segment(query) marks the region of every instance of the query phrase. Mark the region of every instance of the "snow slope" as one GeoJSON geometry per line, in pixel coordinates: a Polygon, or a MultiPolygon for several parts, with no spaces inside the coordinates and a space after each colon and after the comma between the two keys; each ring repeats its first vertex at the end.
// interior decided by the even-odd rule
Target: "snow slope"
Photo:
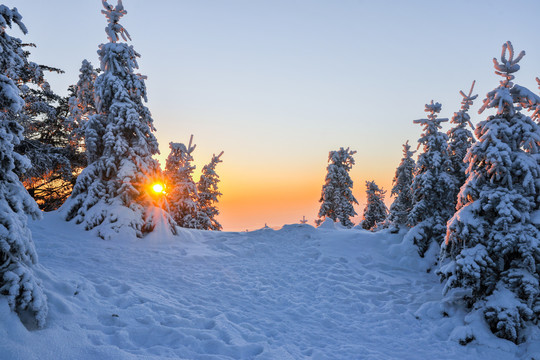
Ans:
{"type": "Polygon", "coordinates": [[[441,303],[441,286],[433,272],[425,272],[430,264],[416,255],[414,248],[402,242],[402,236],[354,229],[346,230],[327,223],[317,229],[307,225],[288,225],[279,230],[264,229],[247,233],[214,232],[183,230],[175,237],[157,231],[142,240],[126,239],[103,241],[76,225],[62,221],[57,213],[48,213],[43,220],[30,223],[40,260],[37,273],[43,280],[49,302],[50,310],[45,330],[28,330],[9,309],[6,300],[0,297],[0,359],[262,359],[523,359],[540,358],[539,333],[532,334],[534,341],[518,346],[490,335],[486,329],[475,329],[477,339],[465,347],[452,340],[465,331],[463,314],[441,303]]]}

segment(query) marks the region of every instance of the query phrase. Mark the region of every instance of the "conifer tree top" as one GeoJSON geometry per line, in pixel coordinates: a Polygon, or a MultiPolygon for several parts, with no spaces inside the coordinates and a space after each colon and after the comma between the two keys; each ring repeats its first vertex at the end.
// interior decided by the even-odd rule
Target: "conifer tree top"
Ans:
{"type": "Polygon", "coordinates": [[[339,151],[330,151],[329,154],[328,161],[334,164],[339,164],[343,166],[349,171],[355,163],[354,160],[353,155],[357,153],[357,151],[351,150],[348,146],[345,150],[342,146],[339,151]]]}
{"type": "MultiPolygon", "coordinates": [[[[189,143],[187,146],[182,143],[169,142],[169,147],[171,151],[166,161],[165,171],[170,173],[174,173],[183,168],[188,163],[194,160],[193,159],[192,152],[195,150],[196,146],[193,142],[193,135],[191,135],[189,143]]],[[[193,170],[195,166],[188,165],[186,168],[193,170]]]]}
{"type": "MultiPolygon", "coordinates": [[[[478,94],[472,95],[473,90],[475,85],[475,79],[472,84],[469,93],[466,95],[461,89],[459,93],[462,97],[461,106],[460,110],[454,113],[454,115],[450,121],[452,123],[458,125],[455,129],[459,129],[465,127],[467,123],[473,130],[474,127],[470,120],[470,117],[466,114],[470,107],[478,96],[478,94]]],[[[456,130],[450,130],[449,135],[452,131],[456,130]]]]}
{"type": "Polygon", "coordinates": [[[441,123],[449,120],[446,118],[437,118],[438,114],[441,110],[442,106],[440,103],[432,101],[431,99],[431,103],[425,105],[425,112],[428,112],[427,119],[423,119],[413,120],[413,123],[424,125],[426,128],[430,127],[430,124],[435,126],[437,128],[441,128],[441,123]]]}
{"type": "Polygon", "coordinates": [[[12,22],[18,25],[23,34],[27,34],[27,30],[26,26],[22,22],[22,17],[16,8],[10,9],[4,5],[0,5],[0,34],[5,32],[6,27],[12,27],[12,22]]]}
{"type": "Polygon", "coordinates": [[[478,97],[478,94],[474,95],[472,95],[473,90],[475,85],[475,79],[472,84],[468,95],[464,95],[466,94],[461,90],[460,89],[460,94],[463,98],[461,102],[462,105],[461,108],[462,111],[468,111],[470,106],[472,105],[474,100],[478,97]]]}
{"type": "Polygon", "coordinates": [[[414,154],[417,151],[410,151],[411,147],[409,144],[409,140],[408,139],[404,145],[403,143],[403,154],[405,158],[411,158],[414,154]]]}
{"type": "Polygon", "coordinates": [[[223,162],[223,160],[221,160],[221,157],[224,153],[224,151],[221,151],[217,157],[214,153],[212,157],[212,162],[219,163],[223,162]]]}
{"type": "Polygon", "coordinates": [[[108,25],[105,29],[109,40],[114,43],[118,41],[121,36],[124,41],[131,40],[130,36],[126,29],[119,23],[120,18],[127,13],[122,4],[122,0],[118,0],[116,7],[113,8],[106,0],[102,0],[102,3],[105,9],[101,11],[106,17],[108,21],[108,25]]]}
{"type": "Polygon", "coordinates": [[[505,87],[509,88],[513,85],[510,81],[514,79],[513,73],[517,72],[520,68],[518,62],[522,59],[525,54],[525,51],[521,51],[518,56],[514,60],[514,50],[512,45],[510,41],[507,41],[502,47],[501,59],[500,62],[495,58],[493,58],[493,62],[496,70],[495,73],[499,75],[504,77],[506,79],[501,81],[501,85],[505,87]],[[506,53],[508,50],[509,56],[508,60],[506,57],[506,53]]]}
{"type": "Polygon", "coordinates": [[[188,146],[182,143],[178,143],[170,142],[169,145],[171,151],[175,151],[179,152],[185,156],[186,156],[186,158],[182,160],[194,161],[193,160],[191,153],[195,150],[197,144],[193,144],[193,135],[191,135],[190,140],[188,146]]]}
{"type": "Polygon", "coordinates": [[[493,108],[497,108],[497,115],[506,114],[510,116],[514,116],[516,111],[520,111],[522,106],[531,107],[540,103],[540,98],[525,88],[518,85],[514,85],[511,81],[515,78],[513,74],[521,68],[518,63],[526,53],[522,50],[516,58],[514,58],[514,50],[510,40],[502,45],[501,60],[493,59],[496,74],[504,77],[497,88],[487,94],[482,106],[478,112],[481,113],[486,109],[493,108]],[[520,106],[514,107],[514,103],[520,104],[520,106]]]}

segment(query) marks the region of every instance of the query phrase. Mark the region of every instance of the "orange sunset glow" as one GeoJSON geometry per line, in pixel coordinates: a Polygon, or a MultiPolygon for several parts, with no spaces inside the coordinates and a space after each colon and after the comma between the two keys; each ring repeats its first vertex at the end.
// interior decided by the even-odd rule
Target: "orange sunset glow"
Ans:
{"type": "MultiPolygon", "coordinates": [[[[308,224],[314,225],[320,206],[321,189],[325,179],[328,151],[318,160],[296,169],[294,164],[290,165],[281,164],[278,171],[273,171],[257,165],[236,168],[227,163],[227,157],[225,152],[224,162],[218,166],[217,171],[220,176],[219,190],[223,195],[218,202],[220,213],[218,219],[226,231],[240,231],[260,229],[266,225],[274,228],[278,228],[285,224],[299,223],[303,216],[308,220],[308,224]]],[[[366,154],[356,154],[357,163],[351,171],[351,177],[354,182],[353,192],[359,203],[355,208],[358,215],[353,221],[357,223],[360,219],[365,205],[365,180],[374,180],[387,190],[386,201],[388,207],[393,199],[389,197],[393,172],[399,162],[399,158],[380,162],[374,165],[365,163],[366,154]]],[[[197,163],[194,178],[198,179],[198,173],[205,163],[197,163]]]]}

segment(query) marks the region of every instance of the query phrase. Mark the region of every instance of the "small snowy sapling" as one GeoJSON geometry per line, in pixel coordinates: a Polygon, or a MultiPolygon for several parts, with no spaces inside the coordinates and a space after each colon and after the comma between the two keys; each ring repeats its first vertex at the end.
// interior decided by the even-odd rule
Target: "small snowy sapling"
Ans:
{"type": "Polygon", "coordinates": [[[378,185],[373,181],[366,181],[366,194],[367,202],[363,214],[363,218],[360,224],[363,229],[374,231],[385,221],[388,213],[388,210],[384,202],[384,196],[386,191],[378,187],[378,185]]]}
{"type": "Polygon", "coordinates": [[[218,155],[213,155],[210,163],[204,166],[197,184],[198,198],[197,206],[198,210],[197,217],[198,228],[206,230],[221,230],[222,228],[221,224],[217,221],[216,217],[219,215],[219,211],[217,207],[218,199],[222,194],[218,190],[219,177],[215,170],[217,165],[222,162],[221,157],[223,155],[223,151],[218,155]]]}
{"type": "Polygon", "coordinates": [[[165,175],[167,178],[168,188],[168,192],[167,196],[171,215],[178,225],[185,228],[199,228],[198,204],[199,200],[196,184],[193,179],[193,172],[196,166],[192,165],[193,158],[192,153],[197,146],[193,143],[193,136],[192,134],[188,146],[182,143],[175,143],[171,142],[169,146],[171,150],[166,160],[165,175]]]}
{"type": "Polygon", "coordinates": [[[353,182],[350,177],[349,172],[355,162],[353,156],[356,152],[348,149],[341,148],[337,151],[330,151],[328,159],[330,164],[327,167],[327,173],[320,200],[321,206],[318,214],[319,218],[316,222],[317,225],[322,224],[327,217],[335,222],[339,220],[342,225],[346,227],[351,227],[354,225],[350,219],[356,215],[353,204],[359,204],[352,193],[353,182]]]}
{"type": "Polygon", "coordinates": [[[448,138],[448,154],[450,158],[451,173],[456,184],[454,197],[454,208],[457,201],[457,197],[459,189],[465,182],[466,178],[465,170],[466,172],[467,165],[464,160],[468,150],[475,141],[474,135],[467,127],[469,126],[474,129],[468,113],[469,108],[478,95],[472,95],[475,82],[474,80],[468,95],[461,91],[460,94],[463,98],[461,103],[462,105],[460,110],[456,112],[450,121],[454,126],[447,132],[448,138]]]}
{"type": "Polygon", "coordinates": [[[408,216],[412,208],[412,182],[414,174],[415,162],[412,157],[415,152],[410,150],[410,146],[408,140],[403,146],[403,157],[396,170],[394,178],[392,182],[393,186],[391,191],[391,195],[396,197],[391,205],[385,226],[390,227],[391,232],[398,232],[400,226],[406,225],[408,216]]]}
{"type": "Polygon", "coordinates": [[[455,183],[450,173],[450,161],[447,150],[448,144],[448,138],[446,134],[440,131],[442,123],[449,120],[436,117],[441,109],[441,104],[432,102],[426,105],[425,110],[428,114],[427,119],[414,120],[414,123],[422,125],[424,131],[418,141],[419,145],[423,145],[423,152],[419,155],[412,185],[413,206],[408,218],[408,225],[412,227],[406,236],[411,237],[415,245],[417,245],[420,256],[424,256],[432,242],[440,245],[444,239],[446,231],[446,223],[454,212],[453,197],[455,190],[455,183]]]}

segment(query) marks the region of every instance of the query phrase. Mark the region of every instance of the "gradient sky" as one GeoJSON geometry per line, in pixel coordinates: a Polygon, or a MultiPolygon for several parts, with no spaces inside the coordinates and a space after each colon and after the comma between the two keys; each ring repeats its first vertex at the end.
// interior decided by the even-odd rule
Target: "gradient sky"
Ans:
{"type": "MultiPolygon", "coordinates": [[[[497,86],[499,79],[493,72],[492,58],[500,56],[502,43],[511,39],[517,52],[524,49],[527,53],[516,76],[516,82],[538,92],[535,77],[540,75],[539,0],[446,1],[276,0],[123,0],[128,13],[121,22],[131,34],[133,46],[142,56],[139,62],[141,73],[147,75],[148,105],[153,115],[162,154],[158,158],[163,165],[170,141],[187,143],[192,133],[197,146],[194,155],[198,170],[215,154],[225,151],[218,169],[221,179],[220,220],[226,230],[241,230],[295,223],[304,216],[312,223],[316,218],[329,152],[346,146],[356,150],[356,164],[351,173],[354,184],[353,192],[361,204],[355,208],[360,215],[365,205],[365,181],[374,179],[383,188],[390,190],[395,169],[402,155],[402,145],[407,139],[415,146],[422,129],[412,120],[425,117],[424,104],[433,99],[443,104],[442,117],[450,117],[460,106],[459,90],[468,90],[474,79],[479,97],[471,110],[473,124],[487,117],[476,113],[485,94],[497,86]]],[[[100,0],[25,0],[4,2],[8,6],[18,8],[29,31],[28,36],[12,31],[25,41],[36,43],[31,56],[32,61],[65,69],[65,74],[48,76],[53,89],[60,94],[67,95],[67,87],[77,81],[81,60],[86,59],[98,66],[97,49],[99,44],[107,41],[104,30],[106,23],[100,0]]]]}

